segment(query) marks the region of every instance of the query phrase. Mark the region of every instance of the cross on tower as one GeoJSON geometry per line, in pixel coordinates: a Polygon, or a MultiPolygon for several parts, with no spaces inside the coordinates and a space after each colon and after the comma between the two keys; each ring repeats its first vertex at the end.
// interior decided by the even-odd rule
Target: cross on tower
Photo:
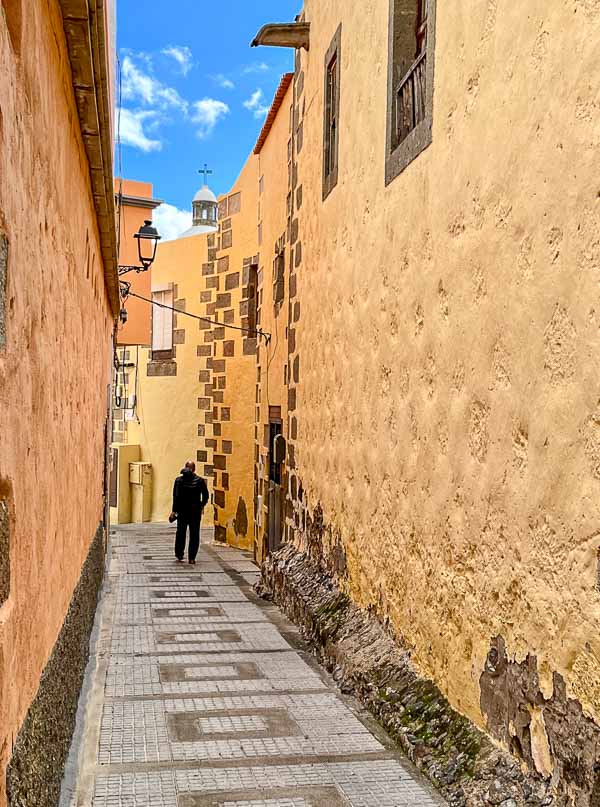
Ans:
{"type": "Polygon", "coordinates": [[[203,174],[204,174],[204,184],[207,185],[207,175],[211,174],[214,172],[212,170],[208,168],[207,164],[205,163],[203,168],[199,169],[198,173],[203,174]]]}

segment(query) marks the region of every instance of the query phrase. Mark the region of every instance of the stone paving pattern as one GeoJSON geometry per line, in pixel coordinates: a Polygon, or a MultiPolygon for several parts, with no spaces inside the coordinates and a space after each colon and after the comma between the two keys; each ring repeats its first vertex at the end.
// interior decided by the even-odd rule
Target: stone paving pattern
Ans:
{"type": "Polygon", "coordinates": [[[203,531],[203,542],[196,567],[175,563],[173,552],[174,529],[165,525],[137,525],[115,529],[112,537],[110,567],[99,613],[95,668],[89,686],[76,781],[64,781],[63,807],[382,807],[433,807],[445,804],[353,701],[343,697],[304,648],[296,630],[274,606],[256,599],[251,587],[259,572],[247,553],[209,544],[211,530],[203,531]]]}

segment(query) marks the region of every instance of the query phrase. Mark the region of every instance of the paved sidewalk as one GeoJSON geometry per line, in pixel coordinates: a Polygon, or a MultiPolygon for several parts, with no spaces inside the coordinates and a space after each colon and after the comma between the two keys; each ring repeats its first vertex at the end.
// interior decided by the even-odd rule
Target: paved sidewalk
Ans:
{"type": "Polygon", "coordinates": [[[174,529],[167,525],[134,525],[114,529],[109,574],[97,619],[95,654],[83,693],[80,720],[61,801],[63,807],[373,807],[435,807],[444,803],[394,749],[387,737],[354,700],[343,697],[304,648],[297,630],[271,605],[257,599],[250,588],[259,576],[249,554],[207,544],[211,531],[203,531],[203,543],[196,567],[175,563],[173,553],[174,529]]]}

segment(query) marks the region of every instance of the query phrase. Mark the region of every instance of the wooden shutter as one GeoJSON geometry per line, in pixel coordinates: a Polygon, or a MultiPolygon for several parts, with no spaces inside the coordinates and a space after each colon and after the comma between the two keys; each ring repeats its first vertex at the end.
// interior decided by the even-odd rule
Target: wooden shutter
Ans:
{"type": "MultiPolygon", "coordinates": [[[[173,311],[160,305],[154,305],[152,309],[152,351],[158,351],[171,350],[173,346],[173,311]]],[[[173,306],[173,292],[170,290],[153,292],[152,297],[154,302],[169,306],[173,306]]]]}

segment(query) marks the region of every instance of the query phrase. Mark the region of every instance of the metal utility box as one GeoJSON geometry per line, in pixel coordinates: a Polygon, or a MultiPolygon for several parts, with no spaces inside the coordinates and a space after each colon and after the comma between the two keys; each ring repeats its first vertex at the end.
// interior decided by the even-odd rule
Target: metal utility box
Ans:
{"type": "Polygon", "coordinates": [[[131,522],[131,495],[132,487],[130,479],[130,465],[139,461],[140,457],[140,446],[136,444],[112,444],[111,450],[109,500],[110,506],[110,519],[112,524],[125,524],[131,522]]]}
{"type": "Polygon", "coordinates": [[[131,492],[131,519],[132,523],[141,523],[150,521],[152,508],[152,467],[150,463],[144,462],[133,462],[129,464],[129,477],[131,492]]]}
{"type": "Polygon", "coordinates": [[[133,462],[129,464],[129,480],[130,484],[142,484],[142,469],[143,463],[137,462],[133,462]]]}

